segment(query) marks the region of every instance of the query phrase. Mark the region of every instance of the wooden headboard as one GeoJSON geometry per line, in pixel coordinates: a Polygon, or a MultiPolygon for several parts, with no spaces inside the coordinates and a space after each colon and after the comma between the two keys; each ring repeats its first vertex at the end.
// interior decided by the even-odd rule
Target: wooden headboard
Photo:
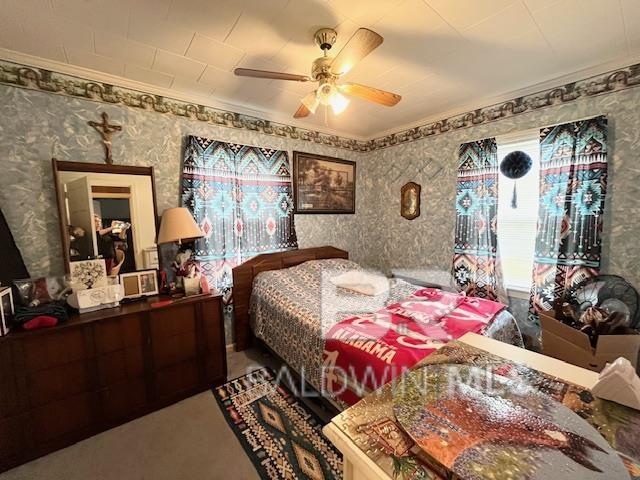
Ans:
{"type": "Polygon", "coordinates": [[[282,269],[294,266],[310,260],[337,258],[348,259],[348,252],[331,246],[324,246],[267,254],[263,254],[256,256],[233,269],[233,291],[235,346],[236,351],[244,350],[250,346],[252,335],[249,319],[249,304],[253,286],[254,277],[259,273],[265,271],[282,269]]]}

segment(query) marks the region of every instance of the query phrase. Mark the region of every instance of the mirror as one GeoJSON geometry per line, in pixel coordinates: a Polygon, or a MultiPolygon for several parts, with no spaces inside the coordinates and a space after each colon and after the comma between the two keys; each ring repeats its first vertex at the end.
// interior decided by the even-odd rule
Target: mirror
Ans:
{"type": "Polygon", "coordinates": [[[99,258],[105,258],[108,276],[144,269],[159,268],[156,244],[157,218],[153,172],[153,167],[134,167],[58,161],[54,159],[53,163],[65,267],[69,272],[69,262],[99,258]]]}

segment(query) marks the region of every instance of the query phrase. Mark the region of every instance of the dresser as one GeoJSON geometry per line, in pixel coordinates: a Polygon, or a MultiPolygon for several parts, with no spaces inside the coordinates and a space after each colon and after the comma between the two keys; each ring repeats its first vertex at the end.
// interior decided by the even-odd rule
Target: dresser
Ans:
{"type": "MultiPolygon", "coordinates": [[[[323,433],[343,455],[343,480],[360,480],[393,479],[393,468],[385,457],[376,462],[372,456],[367,454],[367,446],[355,432],[363,427],[353,428],[350,418],[360,416],[356,413],[359,403],[334,417],[330,423],[323,428],[323,433]]],[[[523,364],[529,367],[583,387],[591,389],[598,379],[598,374],[594,372],[533,352],[486,337],[472,333],[467,333],[458,340],[465,344],[517,363],[523,364]]],[[[371,411],[372,418],[378,415],[377,402],[373,399],[371,411]]],[[[393,430],[394,426],[389,421],[385,426],[377,422],[382,427],[393,430]]],[[[362,400],[365,402],[375,394],[362,400]]]]}
{"type": "Polygon", "coordinates": [[[226,353],[221,295],[202,295],[168,302],[158,296],[119,307],[71,317],[69,321],[54,328],[31,331],[15,331],[0,339],[0,472],[161,408],[226,381],[226,353]]]}

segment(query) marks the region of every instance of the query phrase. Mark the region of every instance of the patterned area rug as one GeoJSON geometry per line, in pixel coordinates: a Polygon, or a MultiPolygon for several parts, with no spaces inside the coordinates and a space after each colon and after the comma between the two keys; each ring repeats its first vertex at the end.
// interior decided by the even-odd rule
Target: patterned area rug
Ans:
{"type": "Polygon", "coordinates": [[[342,478],[342,456],[321,433],[322,423],[318,417],[284,387],[276,385],[273,370],[264,368],[233,380],[213,389],[214,394],[228,423],[238,438],[262,478],[271,480],[290,479],[330,480],[342,478]]]}

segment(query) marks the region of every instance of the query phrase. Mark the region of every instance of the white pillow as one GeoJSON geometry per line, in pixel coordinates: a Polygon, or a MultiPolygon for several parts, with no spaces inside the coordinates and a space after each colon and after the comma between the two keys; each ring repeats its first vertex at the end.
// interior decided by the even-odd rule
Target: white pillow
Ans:
{"type": "Polygon", "coordinates": [[[372,274],[365,271],[357,270],[351,270],[330,279],[330,281],[338,287],[366,295],[373,296],[389,291],[389,282],[387,278],[381,275],[372,274]]]}

